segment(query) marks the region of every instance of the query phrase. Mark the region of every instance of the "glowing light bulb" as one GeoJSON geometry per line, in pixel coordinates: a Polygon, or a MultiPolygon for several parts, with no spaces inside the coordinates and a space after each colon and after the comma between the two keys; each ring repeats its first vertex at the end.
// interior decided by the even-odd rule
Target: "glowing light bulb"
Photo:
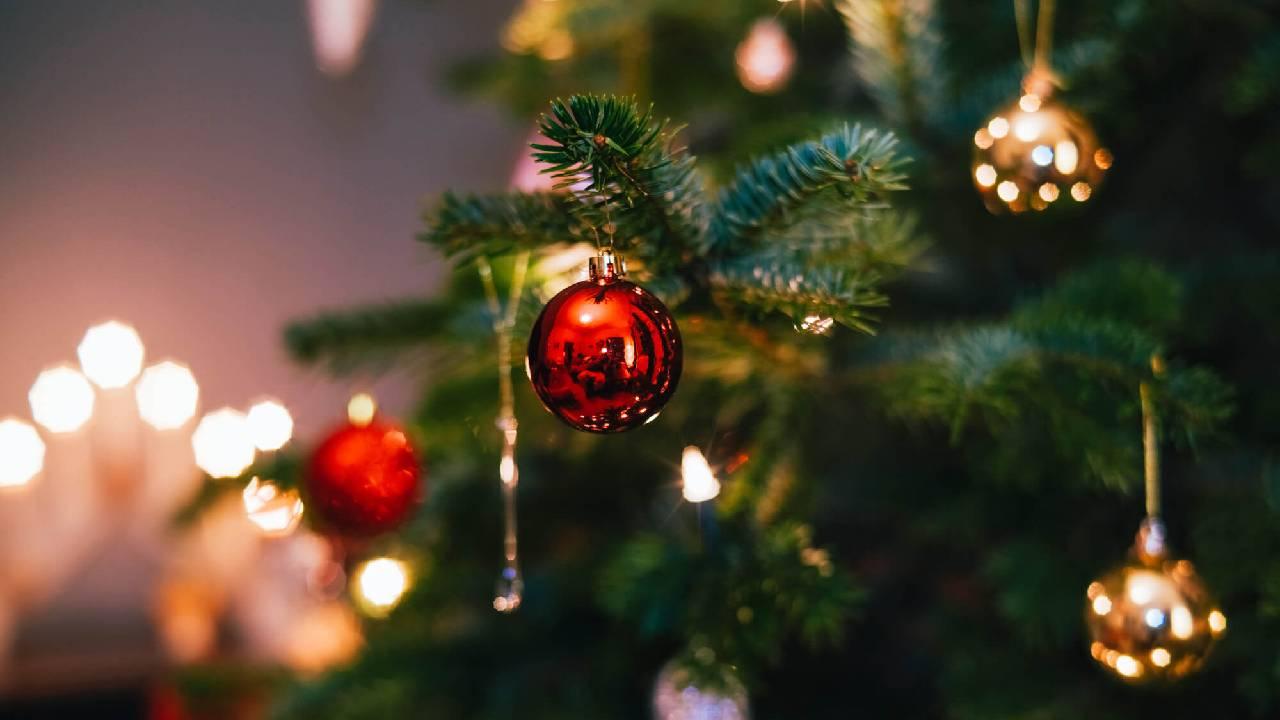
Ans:
{"type": "Polygon", "coordinates": [[[246,418],[251,438],[257,449],[264,451],[274,451],[284,446],[291,439],[294,425],[291,415],[283,405],[273,400],[264,400],[255,404],[249,409],[246,418]]]}
{"type": "Polygon", "coordinates": [[[377,617],[385,616],[398,604],[407,590],[410,582],[407,567],[403,562],[387,557],[379,557],[366,562],[356,570],[354,586],[357,600],[367,614],[377,617]]]}
{"type": "Polygon", "coordinates": [[[103,389],[113,389],[123,387],[133,380],[141,371],[145,349],[135,329],[116,320],[90,327],[78,347],[77,352],[83,372],[91,380],[103,389]]]}
{"type": "Polygon", "coordinates": [[[297,490],[281,491],[273,482],[255,477],[246,485],[242,495],[246,516],[268,537],[281,537],[291,533],[298,527],[304,512],[304,505],[297,490]]]}
{"type": "Polygon", "coordinates": [[[1170,652],[1164,648],[1158,647],[1151,650],[1150,656],[1152,664],[1158,667],[1167,667],[1171,662],[1172,658],[1170,652]]]}
{"type": "Polygon", "coordinates": [[[1079,150],[1075,143],[1070,140],[1061,140],[1055,146],[1054,156],[1053,154],[1055,168],[1063,175],[1069,175],[1074,172],[1077,168],[1079,160],[1079,150]]]}
{"type": "Polygon", "coordinates": [[[1009,123],[1007,119],[1001,116],[997,116],[990,120],[988,124],[987,129],[991,136],[996,139],[1004,138],[1009,133],[1009,123]]]}
{"type": "Polygon", "coordinates": [[[1054,202],[1059,196],[1059,189],[1054,183],[1043,183],[1038,190],[1039,197],[1047,202],[1054,202]]]}
{"type": "Polygon", "coordinates": [[[13,418],[0,420],[0,488],[15,488],[25,486],[43,469],[45,446],[35,428],[26,422],[13,418]]]}
{"type": "Polygon", "coordinates": [[[354,425],[365,426],[372,422],[377,410],[377,403],[369,393],[358,393],[350,399],[347,409],[349,421],[354,425]]]}
{"type": "Polygon", "coordinates": [[[192,435],[192,443],[196,465],[213,478],[239,477],[253,462],[256,454],[245,416],[232,408],[224,408],[206,414],[201,420],[192,435]]]}
{"type": "Polygon", "coordinates": [[[143,420],[157,430],[172,430],[184,426],[195,414],[199,399],[199,387],[190,369],[176,362],[166,361],[148,367],[141,375],[135,393],[139,413],[143,420]]]}
{"type": "Polygon", "coordinates": [[[28,393],[28,397],[34,420],[51,432],[58,433],[74,432],[83,426],[91,417],[94,407],[94,392],[88,380],[78,371],[68,366],[60,366],[44,370],[38,377],[28,393]]]}
{"type": "Polygon", "coordinates": [[[755,93],[766,94],[775,92],[783,88],[793,72],[796,55],[794,48],[782,24],[773,18],[765,18],[754,22],[747,36],[736,48],[735,57],[739,80],[746,89],[755,93]]]}
{"type": "Polygon", "coordinates": [[[975,180],[983,187],[989,187],[995,183],[997,178],[997,173],[994,167],[986,162],[977,166],[974,171],[975,180]]]}
{"type": "Polygon", "coordinates": [[[1041,107],[1041,98],[1037,95],[1033,93],[1029,93],[1023,95],[1019,100],[1019,107],[1024,111],[1028,113],[1034,113],[1041,107]]]}
{"type": "Polygon", "coordinates": [[[682,493],[685,500],[696,503],[708,501],[718,496],[721,485],[714,475],[702,452],[696,446],[689,446],[684,449],[681,462],[683,483],[682,488],[682,493]]]}
{"type": "Polygon", "coordinates": [[[1016,184],[1008,180],[1000,182],[997,188],[997,194],[1001,200],[1008,202],[1012,202],[1018,198],[1019,194],[1019,190],[1016,184]]]}

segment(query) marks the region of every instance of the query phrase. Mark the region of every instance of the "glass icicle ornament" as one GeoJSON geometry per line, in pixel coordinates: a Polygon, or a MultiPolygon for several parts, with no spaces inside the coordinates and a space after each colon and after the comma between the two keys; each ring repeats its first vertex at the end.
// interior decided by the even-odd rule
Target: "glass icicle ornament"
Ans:
{"type": "MultiPolygon", "coordinates": [[[[1158,430],[1149,383],[1140,384],[1143,431],[1147,516],[1141,525],[1129,561],[1090,584],[1086,591],[1085,621],[1091,638],[1090,653],[1099,664],[1126,681],[1137,683],[1159,680],[1170,681],[1186,676],[1201,667],[1218,638],[1226,631],[1227,620],[1189,561],[1169,558],[1164,524],[1159,518],[1160,502],[1158,430]]],[[[1163,364],[1158,356],[1151,361],[1155,376],[1162,374],[1163,364]]]]}
{"type": "Polygon", "coordinates": [[[971,176],[988,210],[994,213],[1044,210],[1056,204],[1078,204],[1088,201],[1113,161],[1110,152],[1101,146],[1090,124],[1078,113],[1052,97],[1053,84],[1031,76],[1026,83],[1024,93],[1016,102],[991,116],[973,135],[975,149],[971,176]]]}
{"type": "Polygon", "coordinates": [[[662,669],[655,684],[653,700],[653,720],[749,720],[750,716],[748,696],[746,689],[734,673],[727,668],[712,669],[713,678],[699,680],[687,666],[674,659],[662,669]]]}

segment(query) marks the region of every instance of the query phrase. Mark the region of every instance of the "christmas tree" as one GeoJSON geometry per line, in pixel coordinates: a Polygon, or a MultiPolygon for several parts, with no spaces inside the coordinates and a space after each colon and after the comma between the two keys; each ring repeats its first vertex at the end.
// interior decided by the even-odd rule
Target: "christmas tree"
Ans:
{"type": "MultiPolygon", "coordinates": [[[[1280,656],[1280,479],[1269,462],[1280,395],[1271,379],[1280,342],[1275,161],[1280,159],[1280,39],[1274,3],[1092,0],[1071,5],[868,0],[812,2],[528,0],[505,26],[502,56],[462,61],[452,78],[460,91],[496,99],[524,118],[542,112],[532,156],[554,181],[541,190],[446,195],[428,202],[422,239],[449,260],[454,272],[440,295],[304,318],[287,330],[286,343],[299,362],[341,375],[427,360],[421,403],[405,424],[427,465],[425,501],[405,525],[363,549],[399,553],[412,565],[413,586],[389,616],[366,623],[367,645],[354,664],[286,688],[276,708],[280,718],[651,718],[655,696],[673,688],[717,703],[706,718],[762,717],[993,718],[1275,717],[1280,656]],[[628,277],[668,306],[683,337],[680,384],[656,421],[622,434],[577,433],[546,411],[519,369],[539,310],[601,248],[628,262],[628,277]],[[1190,559],[1232,624],[1206,664],[1183,668],[1164,646],[1116,656],[1085,621],[1113,611],[1090,583],[1124,560],[1143,514],[1145,428],[1149,515],[1163,519],[1172,557],[1190,559]],[[1072,147],[1036,143],[1003,108],[1041,118],[1052,100],[1076,128],[1072,147]],[[503,544],[503,493],[519,507],[519,556],[503,544]],[[999,159],[998,141],[1017,136],[1039,169],[999,159]],[[713,477],[689,494],[704,455],[713,477]],[[1155,476],[1155,453],[1163,457],[1164,505],[1155,476]]],[[[306,463],[287,458],[246,472],[301,485],[306,463]]],[[[1144,619],[1181,637],[1176,616],[1144,619]]]]}

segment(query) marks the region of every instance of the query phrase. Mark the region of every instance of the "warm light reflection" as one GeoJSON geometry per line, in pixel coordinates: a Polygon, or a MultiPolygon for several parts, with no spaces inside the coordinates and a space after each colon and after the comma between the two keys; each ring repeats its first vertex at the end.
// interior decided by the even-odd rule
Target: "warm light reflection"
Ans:
{"type": "Polygon", "coordinates": [[[994,139],[1003,139],[1009,132],[1009,121],[1003,117],[997,116],[990,120],[987,126],[987,130],[994,139]]]}
{"type": "Polygon", "coordinates": [[[288,636],[285,654],[287,663],[296,671],[308,675],[317,674],[348,661],[355,657],[363,642],[359,621],[348,607],[341,602],[333,601],[307,608],[283,630],[288,636]]]}
{"type": "Polygon", "coordinates": [[[1073,199],[1079,202],[1084,202],[1091,196],[1092,190],[1088,183],[1081,181],[1072,185],[1070,192],[1073,199]]]}
{"type": "Polygon", "coordinates": [[[685,500],[696,503],[708,501],[718,496],[721,487],[719,482],[714,475],[702,452],[696,446],[688,446],[683,451],[681,464],[682,472],[682,493],[685,500]]]}
{"type": "Polygon", "coordinates": [[[1105,595],[1100,595],[1092,600],[1092,610],[1098,615],[1102,616],[1108,614],[1112,608],[1112,603],[1109,597],[1105,595]]]}
{"type": "Polygon", "coordinates": [[[1121,654],[1115,660],[1114,666],[1117,672],[1126,677],[1132,678],[1141,675],[1143,668],[1134,658],[1126,654],[1121,654]]]}
{"type": "Polygon", "coordinates": [[[79,345],[77,351],[81,366],[85,375],[101,388],[110,389],[123,387],[133,380],[141,371],[145,350],[138,334],[132,327],[117,321],[110,321],[90,328],[79,345]]]}
{"type": "Polygon", "coordinates": [[[41,372],[27,394],[34,420],[52,433],[74,432],[83,426],[92,415],[94,407],[94,392],[88,380],[78,371],[68,366],[59,366],[41,372]]]}
{"type": "Polygon", "coordinates": [[[1224,614],[1218,610],[1212,610],[1208,616],[1208,624],[1211,631],[1215,634],[1225,631],[1227,624],[1227,620],[1224,614]]]}
{"type": "Polygon", "coordinates": [[[377,0],[307,0],[308,18],[317,67],[327,75],[338,77],[348,75],[359,63],[377,11],[377,0]]]}
{"type": "Polygon", "coordinates": [[[984,163],[976,167],[974,173],[975,180],[982,186],[988,187],[994,184],[997,178],[997,173],[995,169],[992,165],[984,163]]]}
{"type": "Polygon", "coordinates": [[[785,86],[794,68],[796,53],[785,29],[780,22],[772,18],[764,18],[755,22],[750,29],[746,38],[740,43],[735,52],[735,60],[740,82],[749,91],[762,94],[774,93],[785,86]]]}
{"type": "Polygon", "coordinates": [[[351,398],[348,404],[347,411],[349,422],[354,425],[363,427],[371,423],[376,413],[377,405],[372,395],[365,393],[358,393],[351,398]]]}
{"type": "Polygon", "coordinates": [[[1038,145],[1031,151],[1031,158],[1036,165],[1043,167],[1047,166],[1053,162],[1054,154],[1052,149],[1045,145],[1038,145]]]}
{"type": "Polygon", "coordinates": [[[15,488],[24,486],[32,480],[43,468],[45,452],[45,446],[35,428],[29,424],[15,418],[0,419],[0,488],[15,488]]]}
{"type": "Polygon", "coordinates": [[[281,537],[291,533],[298,527],[304,512],[304,505],[296,489],[281,491],[275,483],[255,477],[246,486],[242,494],[246,515],[267,537],[281,537]]]}
{"type": "Polygon", "coordinates": [[[225,408],[205,414],[191,435],[196,465],[213,478],[238,477],[254,462],[255,450],[245,417],[242,413],[230,408],[225,408]]]}
{"type": "Polygon", "coordinates": [[[1018,186],[1012,181],[1007,180],[1001,182],[997,187],[997,194],[1004,202],[1012,202],[1018,198],[1019,194],[1018,186]]]}
{"type": "Polygon", "coordinates": [[[1059,196],[1059,188],[1055,185],[1051,183],[1043,183],[1038,190],[1038,195],[1046,202],[1054,202],[1059,196]]]}
{"type": "Polygon", "coordinates": [[[1019,108],[1028,113],[1034,113],[1041,107],[1041,98],[1037,95],[1033,93],[1026,93],[1019,100],[1019,108]]]}
{"type": "Polygon", "coordinates": [[[1171,614],[1171,631],[1174,636],[1179,639],[1187,639],[1191,637],[1194,631],[1194,624],[1192,615],[1189,609],[1183,605],[1172,609],[1171,614]]]}
{"type": "Polygon", "coordinates": [[[801,332],[813,335],[826,335],[833,329],[835,321],[832,317],[815,314],[810,314],[804,316],[800,321],[795,324],[796,329],[801,332]]]}
{"type": "Polygon", "coordinates": [[[990,148],[994,141],[994,139],[988,130],[984,127],[976,131],[974,135],[974,144],[980,149],[986,149],[990,148]]]}
{"type": "Polygon", "coordinates": [[[409,587],[410,580],[407,566],[401,561],[387,557],[379,557],[365,562],[357,568],[353,577],[356,600],[366,613],[375,617],[385,616],[398,604],[409,587]]]}
{"type": "Polygon", "coordinates": [[[245,417],[253,443],[260,451],[275,451],[287,444],[292,437],[294,425],[293,418],[283,405],[273,400],[263,400],[253,405],[245,417]]]}
{"type": "Polygon", "coordinates": [[[1094,162],[1097,167],[1103,170],[1109,169],[1113,163],[1113,157],[1110,151],[1104,148],[1100,148],[1094,152],[1094,162]]]}
{"type": "MultiPolygon", "coordinates": [[[[1054,161],[1054,165],[1058,172],[1064,175],[1069,175],[1075,172],[1077,168],[1079,160],[1079,153],[1077,145],[1070,140],[1061,140],[1056,144],[1053,157],[1054,161]]],[[[1049,163],[1042,163],[1046,165],[1049,163]]]]}
{"type": "Polygon", "coordinates": [[[178,363],[166,361],[148,367],[142,374],[136,387],[135,394],[140,417],[157,430],[170,430],[182,427],[196,414],[199,398],[199,387],[190,369],[178,363]]]}
{"type": "Polygon", "coordinates": [[[1170,664],[1172,659],[1170,653],[1166,648],[1158,647],[1152,650],[1150,654],[1151,663],[1156,666],[1162,668],[1166,667],[1170,664]]]}
{"type": "Polygon", "coordinates": [[[1014,121],[1013,126],[1014,136],[1019,140],[1026,142],[1031,142],[1040,137],[1045,125],[1044,118],[1038,113],[1020,114],[1014,121]]]}

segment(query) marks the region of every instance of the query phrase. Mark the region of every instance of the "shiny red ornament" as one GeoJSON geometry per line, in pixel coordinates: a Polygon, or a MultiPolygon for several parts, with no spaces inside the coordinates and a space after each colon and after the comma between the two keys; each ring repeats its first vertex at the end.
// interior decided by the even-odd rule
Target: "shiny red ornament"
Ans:
{"type": "Polygon", "coordinates": [[[610,252],[592,259],[590,279],[573,284],[551,298],[534,324],[528,347],[527,372],[537,394],[547,409],[571,426],[585,432],[612,433],[628,430],[654,420],[674,393],[682,370],[683,345],[676,322],[660,300],[641,287],[624,279],[625,270],[610,252]]]}
{"type": "Polygon", "coordinates": [[[337,429],[322,442],[311,457],[306,476],[306,509],[319,519],[323,528],[354,536],[372,536],[394,529],[409,516],[420,497],[420,466],[414,450],[403,429],[376,419],[366,424],[349,423],[337,429]]]}

